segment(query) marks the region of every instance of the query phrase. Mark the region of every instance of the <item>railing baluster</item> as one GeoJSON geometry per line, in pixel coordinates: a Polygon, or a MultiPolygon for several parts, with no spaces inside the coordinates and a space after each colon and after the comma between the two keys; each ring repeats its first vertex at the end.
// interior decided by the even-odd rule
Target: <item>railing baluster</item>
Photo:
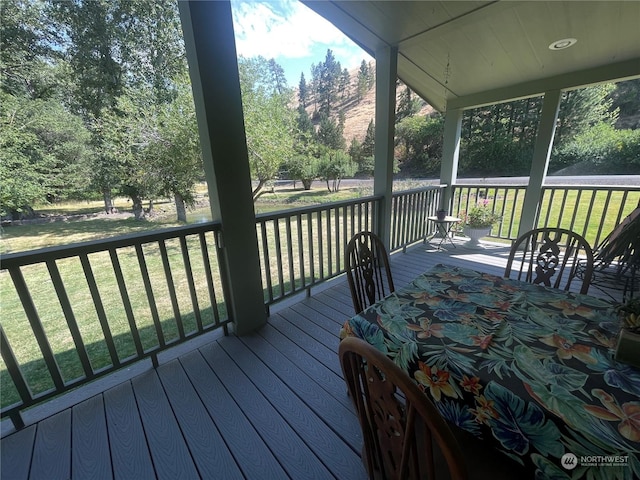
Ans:
{"type": "Polygon", "coordinates": [[[199,235],[200,247],[205,273],[213,316],[215,326],[219,326],[220,322],[220,318],[214,284],[212,271],[206,239],[205,232],[200,232],[199,235]]]}
{"type": "Polygon", "coordinates": [[[137,259],[144,285],[147,298],[153,321],[156,334],[160,348],[165,348],[165,339],[154,295],[149,276],[149,272],[141,243],[135,245],[137,259]]]}
{"type": "Polygon", "coordinates": [[[323,212],[319,210],[317,213],[317,232],[316,237],[318,240],[318,258],[319,262],[320,278],[324,278],[324,269],[323,240],[324,238],[322,224],[322,218],[323,212]]]}
{"type": "Polygon", "coordinates": [[[285,220],[286,222],[287,254],[288,253],[289,278],[291,287],[290,292],[294,292],[296,289],[296,280],[294,268],[293,247],[292,235],[291,230],[291,217],[287,216],[285,220]]]}
{"type": "Polygon", "coordinates": [[[39,317],[20,268],[10,268],[9,272],[21,302],[30,325],[38,344],[50,375],[56,389],[64,389],[64,382],[60,370],[39,317]]]}
{"type": "Polygon", "coordinates": [[[280,297],[283,297],[285,295],[284,282],[283,265],[282,258],[282,251],[280,235],[280,231],[279,222],[277,218],[272,221],[273,225],[275,242],[276,254],[277,271],[280,293],[280,297]]]}
{"type": "Polygon", "coordinates": [[[334,222],[335,236],[334,234],[335,248],[335,271],[336,273],[341,271],[340,265],[341,261],[340,255],[341,249],[340,221],[340,207],[336,207],[335,211],[334,222]]]}
{"type": "Polygon", "coordinates": [[[267,229],[266,221],[260,221],[261,230],[263,257],[264,267],[265,271],[263,272],[266,280],[267,286],[268,297],[270,303],[274,301],[272,280],[271,275],[271,270],[270,265],[268,240],[267,229]]]}
{"type": "Polygon", "coordinates": [[[190,294],[193,311],[196,321],[198,332],[203,332],[203,325],[196,289],[187,243],[186,236],[180,236],[180,243],[185,271],[188,286],[190,294]]]}
{"type": "Polygon", "coordinates": [[[301,288],[306,288],[305,256],[304,255],[303,228],[302,221],[302,214],[296,214],[297,233],[298,257],[299,269],[301,280],[301,288]]]}
{"type": "Polygon", "coordinates": [[[118,367],[121,365],[106,314],[89,259],[87,254],[81,254],[80,258],[84,273],[92,298],[107,347],[113,367],[118,367]]]}
{"type": "Polygon", "coordinates": [[[307,215],[307,227],[309,251],[309,256],[308,254],[310,268],[310,272],[311,284],[315,284],[315,260],[313,244],[314,240],[313,223],[313,214],[309,212],[307,215]]]}
{"type": "Polygon", "coordinates": [[[115,249],[110,249],[109,252],[113,268],[128,322],[138,357],[142,355],[144,351],[133,313],[132,307],[118,257],[115,249]]]}
{"type": "Polygon", "coordinates": [[[159,245],[161,257],[170,298],[179,336],[180,339],[184,339],[185,335],[184,326],[180,311],[171,269],[166,245],[164,240],[159,240],[159,245]]]}
{"type": "Polygon", "coordinates": [[[86,378],[88,379],[92,378],[94,373],[76,320],[58,268],[55,260],[48,260],[46,264],[59,301],[73,340],[80,361],[86,378]]]}
{"type": "Polygon", "coordinates": [[[32,393],[23,375],[19,364],[11,347],[8,339],[0,323],[0,353],[5,364],[8,372],[17,391],[21,399],[23,404],[30,404],[33,399],[32,393]]]}
{"type": "Polygon", "coordinates": [[[331,214],[332,210],[329,208],[326,212],[326,243],[328,274],[330,277],[333,272],[333,258],[332,251],[333,253],[331,234],[331,220],[332,216],[331,214]]]}

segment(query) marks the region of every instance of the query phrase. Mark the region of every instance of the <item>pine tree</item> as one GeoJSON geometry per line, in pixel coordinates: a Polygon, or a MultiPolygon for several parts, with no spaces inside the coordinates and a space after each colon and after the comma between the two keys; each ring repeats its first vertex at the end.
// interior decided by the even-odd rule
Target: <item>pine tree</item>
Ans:
{"type": "Polygon", "coordinates": [[[302,107],[306,109],[308,100],[308,92],[307,85],[303,72],[301,74],[298,91],[298,97],[299,103],[302,107]]]}
{"type": "Polygon", "coordinates": [[[357,91],[357,97],[358,101],[362,100],[362,99],[368,90],[369,74],[369,68],[367,63],[363,60],[362,60],[358,74],[357,91]]]}
{"type": "Polygon", "coordinates": [[[339,87],[341,94],[341,98],[344,99],[346,95],[348,97],[349,92],[350,80],[350,75],[347,69],[345,68],[344,68],[341,75],[340,80],[340,87],[339,87]]]}

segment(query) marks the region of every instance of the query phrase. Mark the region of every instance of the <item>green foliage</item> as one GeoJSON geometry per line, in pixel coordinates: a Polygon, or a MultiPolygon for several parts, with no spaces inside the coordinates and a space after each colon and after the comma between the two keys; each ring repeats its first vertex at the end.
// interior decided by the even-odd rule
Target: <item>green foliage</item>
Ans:
{"type": "Polygon", "coordinates": [[[308,102],[308,98],[309,94],[307,84],[303,73],[302,72],[298,88],[298,100],[300,105],[303,110],[306,109],[308,102]]]}
{"type": "Polygon", "coordinates": [[[319,160],[313,156],[298,154],[292,157],[284,164],[287,171],[289,178],[302,181],[305,190],[310,190],[313,180],[318,177],[319,169],[319,160]]]}
{"type": "Polygon", "coordinates": [[[615,84],[604,84],[581,89],[564,92],[560,108],[554,141],[555,145],[561,145],[595,124],[601,123],[614,124],[617,119],[618,113],[617,109],[612,109],[613,102],[609,96],[615,88],[615,84]]]}
{"type": "Polygon", "coordinates": [[[530,170],[533,146],[529,144],[521,144],[511,137],[504,135],[499,135],[488,141],[482,138],[478,138],[464,144],[460,156],[460,173],[471,175],[480,175],[484,176],[497,174],[506,176],[527,175],[530,170]]]}
{"type": "Polygon", "coordinates": [[[32,100],[0,92],[0,162],[0,215],[13,215],[28,212],[35,203],[81,197],[83,188],[88,184],[90,151],[88,142],[89,136],[81,121],[63,109],[59,102],[52,100],[32,100]]]}
{"type": "Polygon", "coordinates": [[[320,144],[332,150],[342,150],[347,146],[343,136],[344,126],[342,123],[338,123],[327,115],[321,114],[320,123],[317,133],[317,139],[320,144]]]}
{"type": "Polygon", "coordinates": [[[347,155],[340,151],[329,151],[320,158],[318,166],[318,175],[320,179],[326,182],[327,188],[330,192],[335,192],[339,191],[340,181],[344,178],[353,176],[355,174],[357,167],[350,159],[347,155]]]}
{"type": "Polygon", "coordinates": [[[576,164],[582,164],[587,171],[592,173],[613,174],[640,174],[640,130],[617,130],[611,125],[607,123],[601,123],[588,128],[578,135],[570,142],[561,147],[554,150],[550,164],[551,168],[557,169],[576,164]]]}
{"type": "Polygon", "coordinates": [[[493,212],[488,205],[489,203],[487,199],[479,202],[463,215],[464,219],[464,225],[473,228],[490,228],[501,220],[501,216],[493,212]]]}
{"type": "Polygon", "coordinates": [[[263,193],[263,189],[267,182],[275,178],[280,170],[281,164],[293,154],[295,116],[293,110],[289,106],[291,99],[291,93],[289,89],[282,90],[281,86],[272,74],[273,69],[269,62],[263,57],[246,58],[240,57],[238,61],[243,104],[245,126],[251,171],[253,178],[258,180],[258,184],[253,192],[254,200],[263,193]]]}
{"type": "Polygon", "coordinates": [[[317,78],[317,89],[318,101],[320,105],[319,110],[321,114],[330,115],[334,104],[337,98],[338,88],[342,71],[340,63],[336,59],[331,49],[328,49],[323,63],[319,64],[315,71],[317,78]]]}
{"type": "Polygon", "coordinates": [[[413,98],[411,89],[406,85],[405,88],[401,93],[396,110],[396,116],[395,120],[396,124],[403,120],[405,118],[410,117],[416,114],[420,109],[423,103],[420,98],[413,98]]]}
{"type": "Polygon", "coordinates": [[[371,87],[372,83],[373,74],[374,73],[370,72],[369,66],[365,60],[362,60],[358,74],[357,83],[357,100],[360,101],[371,87]]]}
{"type": "Polygon", "coordinates": [[[396,130],[396,141],[399,145],[401,149],[400,159],[403,165],[403,169],[410,166],[428,174],[435,174],[439,169],[442,156],[442,149],[444,125],[444,118],[439,115],[431,117],[421,116],[417,117],[415,116],[407,117],[398,123],[396,130]]]}

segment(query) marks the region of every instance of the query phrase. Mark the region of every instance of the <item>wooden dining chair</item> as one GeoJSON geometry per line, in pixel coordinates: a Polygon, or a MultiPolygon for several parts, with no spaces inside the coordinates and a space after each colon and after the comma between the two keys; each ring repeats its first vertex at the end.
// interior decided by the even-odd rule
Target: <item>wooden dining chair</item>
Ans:
{"type": "Polygon", "coordinates": [[[356,314],[361,312],[366,308],[395,290],[386,249],[380,238],[370,232],[359,232],[351,239],[346,248],[344,261],[354,309],[356,314]]]}
{"type": "Polygon", "coordinates": [[[577,271],[580,264],[581,274],[577,281],[583,283],[580,287],[580,293],[587,293],[593,272],[593,252],[591,247],[584,237],[572,231],[561,228],[538,228],[529,231],[518,238],[512,245],[506,267],[504,276],[535,284],[540,284],[555,288],[569,290],[573,281],[577,276],[577,271]]]}
{"type": "Polygon", "coordinates": [[[339,357],[350,396],[354,401],[361,425],[364,440],[363,461],[371,479],[402,479],[435,478],[437,466],[448,470],[452,480],[468,478],[465,460],[453,433],[434,405],[403,370],[392,362],[388,357],[368,343],[356,337],[349,337],[340,342],[339,357]]]}

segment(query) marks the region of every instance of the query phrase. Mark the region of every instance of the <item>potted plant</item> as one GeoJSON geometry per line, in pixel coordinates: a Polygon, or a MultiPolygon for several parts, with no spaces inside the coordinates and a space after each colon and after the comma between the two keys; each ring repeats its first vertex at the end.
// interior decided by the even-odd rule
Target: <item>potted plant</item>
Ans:
{"type": "Polygon", "coordinates": [[[618,307],[618,312],[622,322],[622,327],[619,334],[616,348],[615,357],[618,361],[640,367],[640,299],[636,298],[630,300],[618,307]]]}
{"type": "Polygon", "coordinates": [[[478,203],[463,215],[463,232],[471,239],[466,245],[473,247],[479,247],[479,239],[487,236],[490,232],[493,226],[501,220],[501,216],[492,211],[488,206],[489,202],[488,199],[478,203]]]}

